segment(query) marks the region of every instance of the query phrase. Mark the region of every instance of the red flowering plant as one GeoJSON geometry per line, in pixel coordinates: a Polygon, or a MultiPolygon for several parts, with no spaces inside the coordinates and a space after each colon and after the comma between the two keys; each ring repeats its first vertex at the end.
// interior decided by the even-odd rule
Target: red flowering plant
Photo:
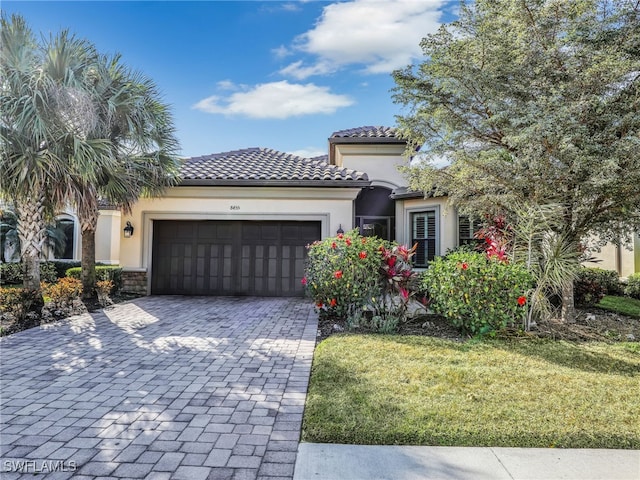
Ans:
{"type": "Polygon", "coordinates": [[[497,215],[493,217],[486,216],[486,221],[484,226],[474,233],[474,238],[484,241],[484,250],[488,258],[496,260],[507,264],[509,260],[509,255],[513,249],[514,232],[512,227],[507,221],[505,215],[497,215]]]}
{"type": "Polygon", "coordinates": [[[474,334],[484,334],[520,324],[526,317],[528,303],[527,299],[534,285],[533,277],[523,264],[502,262],[498,259],[479,252],[455,251],[442,258],[436,258],[422,276],[423,287],[428,291],[431,302],[430,308],[436,313],[444,316],[455,326],[466,332],[474,334]]]}
{"type": "Polygon", "coordinates": [[[361,237],[357,229],[316,242],[308,246],[308,256],[304,278],[300,279],[306,289],[307,295],[311,297],[319,310],[324,314],[345,318],[356,315],[372,302],[372,298],[379,297],[381,288],[380,266],[382,259],[382,249],[392,248],[387,242],[375,237],[361,237]]]}

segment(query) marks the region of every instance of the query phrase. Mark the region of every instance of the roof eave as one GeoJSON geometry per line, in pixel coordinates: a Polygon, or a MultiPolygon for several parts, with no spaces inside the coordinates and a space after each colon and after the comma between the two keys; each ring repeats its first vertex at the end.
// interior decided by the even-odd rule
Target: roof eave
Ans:
{"type": "Polygon", "coordinates": [[[234,186],[243,187],[310,187],[323,188],[327,187],[336,188],[363,188],[370,185],[372,181],[366,180],[234,180],[212,179],[183,179],[177,186],[225,186],[230,187],[234,186]]]}
{"type": "Polygon", "coordinates": [[[406,144],[405,140],[393,137],[331,137],[328,139],[330,144],[369,144],[373,143],[378,144],[406,144]]]}

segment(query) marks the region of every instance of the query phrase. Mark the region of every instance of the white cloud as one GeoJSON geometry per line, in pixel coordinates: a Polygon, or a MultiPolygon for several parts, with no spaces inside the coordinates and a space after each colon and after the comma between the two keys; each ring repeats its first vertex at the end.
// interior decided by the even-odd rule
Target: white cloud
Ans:
{"type": "Polygon", "coordinates": [[[280,45],[280,46],[271,50],[272,53],[275,57],[280,59],[288,56],[292,53],[291,52],[289,48],[283,45],[280,45]]]}
{"type": "MultiPolygon", "coordinates": [[[[282,81],[262,84],[251,87],[246,87],[241,91],[237,91],[228,96],[213,95],[197,102],[192,108],[209,113],[241,116],[259,119],[282,119],[299,116],[315,114],[333,114],[337,109],[352,105],[354,102],[350,97],[331,93],[329,88],[316,85],[312,83],[298,84],[282,81]]],[[[226,89],[230,86],[225,84],[226,89]]]]}
{"type": "Polygon", "coordinates": [[[309,66],[305,66],[301,60],[292,63],[280,70],[279,73],[286,76],[290,76],[296,79],[302,80],[315,75],[323,75],[335,72],[336,71],[336,67],[327,62],[321,61],[309,66]]]}
{"type": "Polygon", "coordinates": [[[218,89],[223,90],[235,90],[238,88],[232,81],[228,80],[224,80],[217,82],[217,84],[216,85],[218,89]]]}
{"type": "Polygon", "coordinates": [[[311,147],[307,147],[293,151],[287,152],[294,155],[305,158],[312,158],[327,154],[327,150],[318,147],[314,147],[310,146],[311,147]]]}
{"type": "Polygon", "coordinates": [[[409,64],[415,59],[421,56],[420,41],[429,33],[435,32],[440,25],[441,7],[446,4],[446,0],[355,0],[348,2],[333,3],[325,7],[314,28],[297,37],[292,48],[317,57],[312,65],[304,65],[300,60],[283,68],[279,73],[299,79],[303,79],[313,75],[331,73],[346,65],[353,64],[363,64],[367,73],[386,73],[409,64]]]}

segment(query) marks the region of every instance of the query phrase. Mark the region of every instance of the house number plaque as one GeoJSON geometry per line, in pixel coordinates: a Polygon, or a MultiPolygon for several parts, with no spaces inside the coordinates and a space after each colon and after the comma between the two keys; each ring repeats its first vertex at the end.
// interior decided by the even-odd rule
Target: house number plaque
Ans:
{"type": "Polygon", "coordinates": [[[238,205],[231,205],[230,208],[230,210],[240,210],[240,206],[238,205]]]}

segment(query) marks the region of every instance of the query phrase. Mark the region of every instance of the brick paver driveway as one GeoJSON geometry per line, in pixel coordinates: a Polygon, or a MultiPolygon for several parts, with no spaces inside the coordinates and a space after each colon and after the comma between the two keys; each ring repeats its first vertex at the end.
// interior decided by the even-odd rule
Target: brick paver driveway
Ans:
{"type": "Polygon", "coordinates": [[[38,472],[57,471],[46,478],[82,478],[217,479],[292,478],[316,333],[316,318],[307,300],[295,299],[172,297],[146,297],[89,315],[5,337],[0,341],[1,357],[1,478],[6,479],[21,477],[8,471],[38,472]]]}

